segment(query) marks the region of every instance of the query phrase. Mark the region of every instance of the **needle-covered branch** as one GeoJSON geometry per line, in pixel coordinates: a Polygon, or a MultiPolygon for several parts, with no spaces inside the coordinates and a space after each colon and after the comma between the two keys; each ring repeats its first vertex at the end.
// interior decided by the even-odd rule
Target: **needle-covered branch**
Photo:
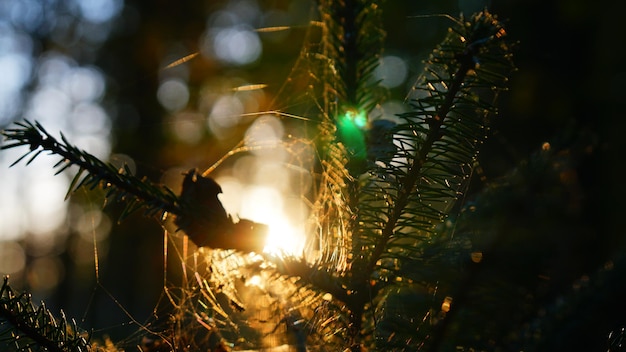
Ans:
{"type": "Polygon", "coordinates": [[[74,177],[68,190],[67,196],[83,186],[92,189],[99,187],[107,191],[106,198],[112,200],[126,202],[126,207],[120,218],[125,217],[136,210],[144,208],[147,216],[157,216],[162,217],[167,212],[174,214],[182,214],[179,198],[169,188],[157,186],[144,179],[140,179],[132,175],[126,165],[121,168],[117,168],[112,164],[103,162],[96,157],[74,146],[61,134],[60,141],[46,131],[40,123],[27,121],[15,123],[20,127],[7,129],[1,132],[9,144],[3,145],[0,149],[8,149],[18,147],[28,146],[29,150],[11,165],[12,167],[30,155],[27,165],[44,152],[63,157],[55,166],[58,174],[73,166],[77,166],[78,170],[74,177]]]}
{"type": "Polygon", "coordinates": [[[64,315],[57,319],[52,314],[43,304],[37,308],[32,302],[31,296],[25,293],[16,294],[9,284],[9,278],[4,276],[4,281],[0,290],[0,350],[30,351],[35,345],[46,351],[61,352],[79,352],[91,350],[88,334],[79,331],[74,321],[68,321],[64,315]]]}
{"type": "Polygon", "coordinates": [[[20,127],[7,129],[1,132],[8,143],[0,148],[5,149],[28,146],[29,150],[10,166],[15,165],[29,156],[27,165],[44,152],[63,157],[55,166],[57,175],[72,166],[77,166],[78,170],[73,179],[68,191],[68,196],[80,187],[86,187],[93,189],[99,187],[105,190],[107,199],[126,204],[119,220],[138,210],[143,209],[145,215],[163,220],[168,213],[175,216],[174,223],[189,236],[198,247],[206,246],[214,248],[233,249],[245,252],[262,252],[267,230],[266,226],[244,219],[236,223],[227,214],[217,197],[221,190],[220,186],[211,178],[203,177],[191,169],[185,176],[180,197],[166,187],[156,185],[144,178],[140,179],[132,175],[127,167],[117,168],[74,146],[61,134],[61,142],[47,132],[41,124],[26,121],[15,123],[20,127]]]}
{"type": "MultiPolygon", "coordinates": [[[[461,17],[457,27],[451,29],[448,37],[433,53],[427,64],[425,72],[414,88],[414,95],[410,101],[413,111],[400,115],[402,122],[396,126],[393,133],[398,149],[397,153],[375,174],[386,175],[387,179],[371,183],[372,189],[383,190],[385,202],[382,207],[367,197],[361,202],[363,220],[380,217],[379,213],[386,214],[380,234],[371,245],[372,250],[365,272],[372,273],[381,259],[392,246],[400,253],[407,243],[419,244],[434,231],[435,226],[445,220],[450,209],[463,192],[463,186],[467,183],[475,157],[488,129],[488,115],[494,113],[493,101],[499,92],[506,89],[507,78],[513,68],[508,45],[504,40],[506,33],[495,17],[487,12],[481,12],[466,20],[461,17]],[[394,185],[386,186],[389,181],[393,175],[394,185]]],[[[365,189],[363,194],[373,194],[371,190],[365,189]]]]}

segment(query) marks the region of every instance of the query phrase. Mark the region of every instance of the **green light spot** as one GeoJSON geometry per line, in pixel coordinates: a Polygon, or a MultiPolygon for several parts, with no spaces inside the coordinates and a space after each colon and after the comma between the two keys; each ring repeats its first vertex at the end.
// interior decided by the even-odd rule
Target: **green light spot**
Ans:
{"type": "Polygon", "coordinates": [[[352,122],[355,126],[361,129],[365,127],[367,123],[367,118],[364,112],[360,111],[352,110],[348,110],[345,115],[345,118],[352,122]]]}
{"type": "Polygon", "coordinates": [[[366,156],[365,133],[365,128],[367,124],[367,116],[365,112],[354,109],[347,109],[343,115],[338,118],[337,123],[339,138],[349,150],[351,157],[357,160],[364,159],[366,156]]]}
{"type": "Polygon", "coordinates": [[[338,128],[355,129],[362,130],[366,127],[367,123],[367,117],[365,112],[352,109],[348,109],[338,120],[338,128]]]}

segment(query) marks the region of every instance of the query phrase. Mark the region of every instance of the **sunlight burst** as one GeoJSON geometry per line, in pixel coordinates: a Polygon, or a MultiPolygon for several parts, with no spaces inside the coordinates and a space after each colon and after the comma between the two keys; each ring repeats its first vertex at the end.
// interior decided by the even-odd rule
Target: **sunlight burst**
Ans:
{"type": "Polygon", "coordinates": [[[304,225],[297,225],[303,223],[300,205],[288,201],[284,193],[272,187],[264,186],[246,186],[235,178],[223,177],[217,180],[224,192],[219,196],[221,201],[228,212],[238,218],[246,219],[268,226],[268,231],[263,251],[267,254],[278,256],[301,256],[306,245],[304,225]]]}
{"type": "Polygon", "coordinates": [[[279,256],[301,256],[304,248],[304,240],[305,238],[303,230],[295,227],[285,217],[272,219],[268,225],[269,226],[269,230],[264,249],[264,253],[279,256]]]}

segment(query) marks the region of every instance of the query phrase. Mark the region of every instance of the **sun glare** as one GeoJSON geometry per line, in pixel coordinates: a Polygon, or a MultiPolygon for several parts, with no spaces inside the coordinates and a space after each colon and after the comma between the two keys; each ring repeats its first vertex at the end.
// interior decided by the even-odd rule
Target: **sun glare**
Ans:
{"type": "Polygon", "coordinates": [[[297,228],[294,224],[292,220],[297,218],[296,214],[291,214],[291,208],[286,206],[285,197],[283,193],[273,187],[261,186],[247,187],[242,200],[241,215],[243,217],[268,226],[268,233],[264,249],[264,253],[275,255],[287,256],[288,255],[297,256],[301,255],[304,245],[304,231],[297,228]]]}
{"type": "Polygon", "coordinates": [[[303,230],[298,229],[287,221],[285,217],[281,218],[271,219],[268,225],[269,230],[264,249],[264,253],[280,256],[300,256],[304,248],[304,235],[303,230]]]}
{"type": "Polygon", "coordinates": [[[235,178],[224,177],[217,180],[224,192],[219,196],[227,211],[239,218],[247,219],[268,226],[268,231],[263,252],[267,254],[278,256],[301,256],[305,246],[305,238],[304,227],[296,224],[302,222],[302,215],[298,205],[286,201],[283,193],[273,187],[263,186],[245,186],[235,178]]]}

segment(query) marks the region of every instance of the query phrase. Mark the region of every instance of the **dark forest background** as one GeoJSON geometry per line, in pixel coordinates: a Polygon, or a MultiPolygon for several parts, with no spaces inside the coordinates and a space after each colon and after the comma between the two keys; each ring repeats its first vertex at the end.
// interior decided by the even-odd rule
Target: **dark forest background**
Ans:
{"type": "MultiPolygon", "coordinates": [[[[574,154],[572,168],[576,176],[576,195],[581,205],[575,216],[560,210],[562,203],[542,204],[548,200],[532,195],[541,184],[512,189],[512,197],[519,200],[519,210],[502,209],[501,218],[493,217],[509,227],[493,265],[501,270],[509,270],[510,282],[522,281],[537,272],[550,272],[546,290],[554,290],[553,300],[567,296],[575,286],[589,284],[589,293],[584,293],[548,333],[553,334],[545,350],[606,350],[607,334],[626,325],[626,258],[623,217],[624,186],[625,118],[626,45],[622,18],[626,12],[626,3],[618,1],[493,1],[488,6],[505,23],[509,36],[515,41],[514,60],[518,69],[510,83],[510,90],[499,99],[499,116],[493,120],[492,134],[479,155],[482,181],[476,181],[475,189],[497,180],[524,164],[548,142],[552,148],[574,154]]],[[[216,142],[208,133],[201,143],[191,145],[178,142],[166,132],[167,116],[156,97],[163,60],[173,44],[181,48],[181,57],[196,50],[210,14],[226,5],[226,1],[141,1],[127,0],[108,38],[97,48],[77,42],[53,42],[44,36],[39,38],[41,52],[52,46],[71,54],[77,61],[95,65],[103,71],[108,81],[104,104],[112,118],[112,152],[130,155],[137,164],[137,173],[159,182],[164,171],[174,167],[206,167],[234,146],[235,142],[216,142]]],[[[138,329],[120,308],[124,308],[139,321],[148,320],[159,300],[163,286],[162,230],[156,222],[135,214],[113,227],[107,242],[108,251],[100,260],[100,282],[106,291],[96,285],[93,266],[76,266],[68,254],[60,254],[65,264],[65,275],[53,291],[37,293],[53,311],[64,310],[67,315],[81,319],[85,326],[116,339],[125,338],[138,329]]],[[[463,9],[480,9],[485,3],[464,1],[385,1],[384,6],[384,28],[387,32],[386,51],[405,57],[413,76],[420,72],[420,63],[443,37],[450,21],[442,17],[421,15],[448,14],[455,16],[463,9]]],[[[283,42],[263,41],[263,55],[256,62],[242,67],[227,67],[199,58],[189,62],[190,71],[188,83],[192,92],[212,77],[241,76],[251,82],[267,84],[270,92],[287,78],[304,42],[305,31],[294,27],[283,42]]],[[[304,24],[310,13],[311,3],[299,2],[301,16],[293,25],[304,24]]],[[[287,8],[290,1],[258,1],[262,8],[287,8]]],[[[506,318],[507,313],[482,316],[485,320],[506,318]]],[[[112,205],[106,208],[114,219],[121,209],[112,205]]],[[[391,91],[395,96],[404,97],[404,86],[391,91]]]]}

